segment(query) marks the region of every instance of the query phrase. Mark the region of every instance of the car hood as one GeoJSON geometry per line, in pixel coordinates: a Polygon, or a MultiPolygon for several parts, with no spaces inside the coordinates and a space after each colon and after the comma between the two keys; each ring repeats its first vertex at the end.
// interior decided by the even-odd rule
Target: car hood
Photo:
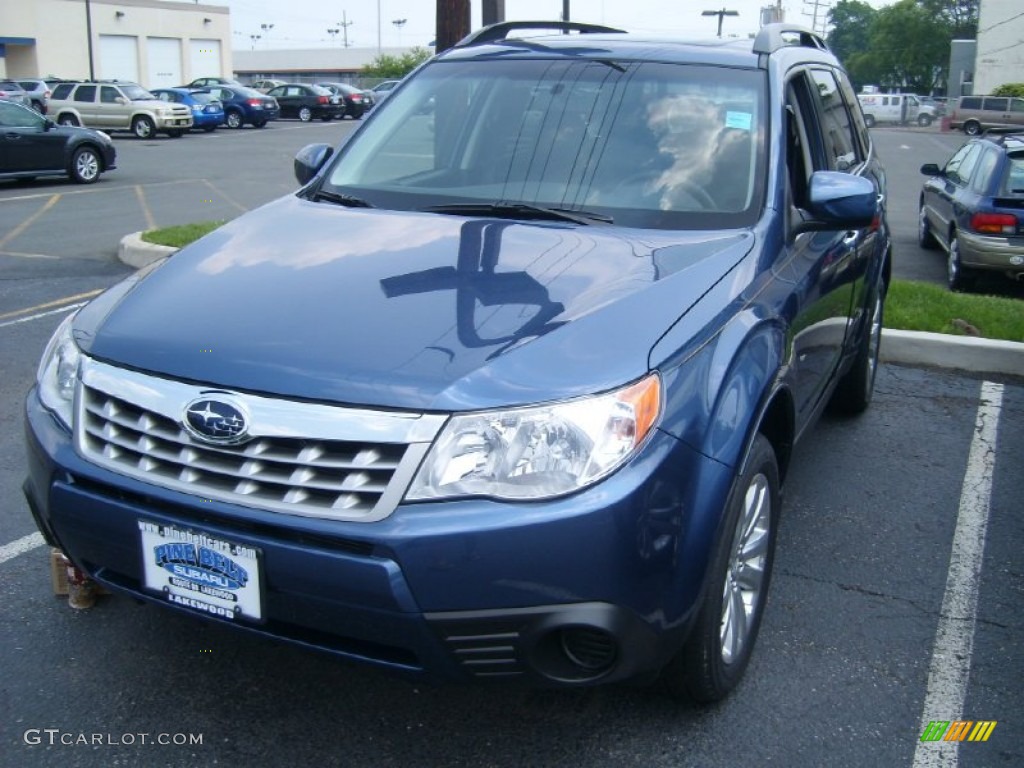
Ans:
{"type": "Polygon", "coordinates": [[[114,364],[218,387],[323,401],[396,408],[461,410],[553,400],[611,389],[646,373],[650,349],[672,324],[750,251],[754,236],[748,232],[667,233],[617,228],[346,208],[288,197],[250,213],[217,230],[154,268],[135,275],[83,309],[75,323],[76,340],[87,354],[114,364]]]}

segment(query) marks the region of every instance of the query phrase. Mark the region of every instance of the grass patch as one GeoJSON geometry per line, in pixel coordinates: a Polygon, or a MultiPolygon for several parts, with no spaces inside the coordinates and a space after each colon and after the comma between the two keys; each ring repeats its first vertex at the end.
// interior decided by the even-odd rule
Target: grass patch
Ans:
{"type": "Polygon", "coordinates": [[[920,282],[893,280],[889,290],[885,310],[885,327],[893,329],[930,332],[965,336],[974,335],[968,332],[968,326],[977,329],[979,337],[1019,342],[1024,342],[1024,302],[1018,299],[971,294],[954,293],[941,286],[920,282]]]}
{"type": "Polygon", "coordinates": [[[222,220],[216,221],[206,221],[152,230],[142,233],[141,239],[146,242],[159,245],[181,248],[189,244],[221,226],[226,222],[222,220]]]}

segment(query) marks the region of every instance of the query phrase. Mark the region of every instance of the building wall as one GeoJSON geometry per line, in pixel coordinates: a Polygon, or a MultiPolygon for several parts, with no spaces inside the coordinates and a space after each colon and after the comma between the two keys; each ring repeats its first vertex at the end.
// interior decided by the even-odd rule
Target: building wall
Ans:
{"type": "MultiPolygon", "coordinates": [[[[180,39],[181,59],[179,70],[184,81],[203,76],[229,76],[233,68],[229,9],[224,6],[151,0],[89,0],[92,29],[92,77],[116,77],[102,71],[101,38],[117,35],[136,39],[136,59],[134,69],[144,84],[151,69],[149,60],[150,38],[180,39]],[[191,50],[195,47],[217,50],[209,41],[219,41],[218,71],[193,72],[191,50]]],[[[4,51],[0,61],[0,76],[90,78],[90,65],[85,0],[0,0],[0,42],[4,51]]]]}
{"type": "Polygon", "coordinates": [[[1021,13],[1021,0],[982,0],[980,6],[973,90],[974,94],[987,94],[1001,84],[1024,82],[1024,47],[1021,43],[1024,38],[1024,17],[1021,13]]]}

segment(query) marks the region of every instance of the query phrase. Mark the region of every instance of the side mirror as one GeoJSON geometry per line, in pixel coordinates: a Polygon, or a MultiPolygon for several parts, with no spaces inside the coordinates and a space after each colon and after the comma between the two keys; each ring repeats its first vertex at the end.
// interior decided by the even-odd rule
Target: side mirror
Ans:
{"type": "Polygon", "coordinates": [[[333,154],[334,150],[329,144],[310,144],[301,149],[295,156],[293,165],[295,177],[301,185],[307,184],[319,171],[333,154]]]}
{"type": "Polygon", "coordinates": [[[930,176],[942,176],[942,171],[936,163],[929,163],[921,166],[920,172],[925,175],[930,176]]]}
{"type": "Polygon", "coordinates": [[[813,218],[797,223],[794,234],[811,231],[826,231],[861,228],[871,225],[878,211],[878,192],[870,179],[845,173],[826,171],[812,173],[810,182],[807,209],[813,218]]]}
{"type": "Polygon", "coordinates": [[[48,132],[56,127],[56,123],[52,120],[46,117],[43,121],[43,128],[44,132],[48,132]]]}
{"type": "Polygon", "coordinates": [[[124,105],[129,103],[128,99],[122,96],[118,96],[117,98],[116,96],[116,102],[121,105],[124,105]]]}

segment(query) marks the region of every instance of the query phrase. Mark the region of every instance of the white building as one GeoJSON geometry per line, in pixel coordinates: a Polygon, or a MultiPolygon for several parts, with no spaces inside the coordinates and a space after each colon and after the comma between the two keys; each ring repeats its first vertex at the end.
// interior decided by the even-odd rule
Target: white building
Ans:
{"type": "Polygon", "coordinates": [[[232,70],[231,31],[229,9],[224,6],[153,0],[0,0],[0,77],[21,78],[48,77],[114,79],[136,81],[150,88],[179,85],[198,77],[231,75],[232,70]]]}
{"type": "Polygon", "coordinates": [[[1024,29],[1024,16],[1021,12],[1021,0],[982,0],[980,5],[973,89],[974,94],[987,94],[1000,84],[1024,82],[1024,29]]]}

